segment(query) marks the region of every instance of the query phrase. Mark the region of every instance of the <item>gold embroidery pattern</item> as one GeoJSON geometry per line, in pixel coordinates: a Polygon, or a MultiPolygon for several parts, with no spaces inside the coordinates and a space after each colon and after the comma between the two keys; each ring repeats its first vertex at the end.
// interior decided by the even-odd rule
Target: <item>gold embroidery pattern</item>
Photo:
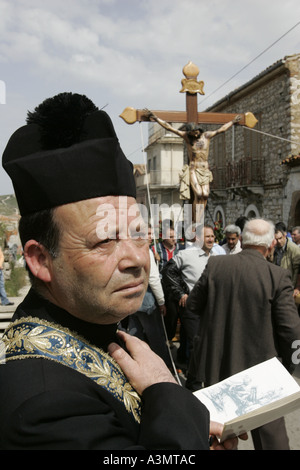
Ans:
{"type": "Polygon", "coordinates": [[[44,358],[57,361],[82,373],[113,394],[119,401],[123,402],[127,411],[132,414],[136,421],[140,423],[140,414],[141,400],[136,391],[132,388],[119,366],[109,355],[99,348],[90,345],[82,338],[76,336],[67,329],[61,327],[39,319],[29,317],[29,318],[17,320],[9,326],[2,337],[5,348],[5,357],[6,361],[18,359],[45,357],[44,358]]]}

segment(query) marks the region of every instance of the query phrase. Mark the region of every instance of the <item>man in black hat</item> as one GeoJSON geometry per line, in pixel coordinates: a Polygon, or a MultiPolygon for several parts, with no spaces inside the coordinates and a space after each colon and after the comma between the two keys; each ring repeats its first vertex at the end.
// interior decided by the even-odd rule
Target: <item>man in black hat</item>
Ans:
{"type": "MultiPolygon", "coordinates": [[[[186,389],[178,385],[161,359],[143,342],[122,332],[117,332],[118,322],[139,308],[148,285],[149,263],[147,225],[143,236],[143,224],[136,206],[132,165],[123,154],[110,119],[104,111],[99,111],[89,99],[82,95],[63,93],[45,101],[28,115],[27,124],[13,134],[3,154],[3,166],[12,179],[21,214],[20,233],[32,285],[30,292],[14,314],[13,321],[4,334],[2,364],[0,368],[0,449],[209,449],[209,416],[207,409],[186,389]]],[[[220,429],[217,425],[210,432],[215,435],[220,429]]],[[[229,447],[237,444],[235,440],[224,444],[229,447]]]]}

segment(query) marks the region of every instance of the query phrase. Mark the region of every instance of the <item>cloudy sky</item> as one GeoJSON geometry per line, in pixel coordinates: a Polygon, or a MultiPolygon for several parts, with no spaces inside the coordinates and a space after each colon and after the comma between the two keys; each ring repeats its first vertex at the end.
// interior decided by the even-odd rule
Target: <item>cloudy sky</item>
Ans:
{"type": "MultiPolygon", "coordinates": [[[[1,155],[12,132],[25,123],[26,114],[46,98],[64,91],[86,94],[100,108],[104,107],[111,117],[125,153],[133,163],[143,163],[142,144],[147,142],[147,124],[127,125],[119,116],[125,107],[179,110],[185,109],[185,96],[179,92],[181,88],[182,68],[191,60],[201,69],[198,79],[204,81],[205,96],[199,96],[199,111],[203,110],[277,61],[288,55],[300,53],[300,0],[208,0],[51,0],[0,0],[0,147],[1,155]]],[[[0,174],[0,195],[13,193],[10,181],[1,167],[0,174]]]]}

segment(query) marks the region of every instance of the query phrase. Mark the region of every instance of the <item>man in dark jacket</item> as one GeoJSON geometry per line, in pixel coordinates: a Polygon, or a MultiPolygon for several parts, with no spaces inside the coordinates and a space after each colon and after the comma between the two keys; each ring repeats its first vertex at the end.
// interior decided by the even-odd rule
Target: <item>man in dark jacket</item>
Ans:
{"type": "MultiPolygon", "coordinates": [[[[181,320],[183,311],[185,308],[187,299],[189,294],[202,273],[209,258],[212,254],[215,238],[213,228],[207,224],[203,228],[199,225],[198,229],[204,232],[197,235],[194,240],[194,244],[175,255],[165,266],[162,272],[163,285],[168,296],[173,302],[177,309],[179,319],[181,320]]],[[[182,323],[180,326],[180,345],[177,351],[177,361],[182,367],[186,368],[186,364],[189,356],[189,346],[182,323]]]]}
{"type": "MultiPolygon", "coordinates": [[[[243,251],[233,256],[210,257],[202,275],[189,296],[183,320],[189,338],[194,340],[193,351],[189,367],[187,386],[194,390],[214,384],[232,375],[275,356],[279,356],[287,369],[292,372],[295,367],[292,362],[293,342],[300,339],[300,321],[293,297],[293,288],[287,271],[267,261],[266,257],[274,242],[274,225],[261,219],[253,219],[246,223],[242,236],[243,251]]],[[[255,449],[288,449],[288,441],[283,418],[252,432],[255,449]]]]}
{"type": "MultiPolygon", "coordinates": [[[[32,288],[22,304],[18,308],[2,339],[0,375],[0,448],[6,450],[18,449],[89,450],[136,449],[209,449],[209,415],[207,410],[189,391],[178,385],[161,359],[142,341],[117,330],[119,321],[140,308],[148,283],[149,257],[146,226],[143,237],[142,221],[136,203],[132,165],[123,154],[110,119],[106,113],[98,110],[88,98],[79,94],[63,93],[42,103],[27,119],[27,124],[13,134],[3,154],[3,165],[12,179],[21,214],[20,231],[26,263],[30,273],[32,288]]],[[[219,426],[212,426],[211,433],[219,432],[219,426]]]]}
{"type": "Polygon", "coordinates": [[[298,275],[300,267],[300,247],[293,242],[288,238],[287,233],[286,226],[280,222],[275,225],[275,238],[276,242],[275,246],[274,251],[273,263],[281,267],[290,271],[291,278],[294,289],[296,289],[298,279],[298,275]]]}

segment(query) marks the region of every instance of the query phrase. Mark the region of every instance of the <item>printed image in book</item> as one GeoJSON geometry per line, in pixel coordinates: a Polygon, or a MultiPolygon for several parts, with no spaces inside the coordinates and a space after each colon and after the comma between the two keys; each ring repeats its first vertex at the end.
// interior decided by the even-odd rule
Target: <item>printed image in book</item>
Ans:
{"type": "Polygon", "coordinates": [[[194,395],[206,406],[210,412],[210,419],[224,424],[224,429],[220,441],[249,431],[283,416],[300,407],[300,387],[292,376],[280,362],[276,357],[269,360],[234,375],[212,386],[194,392],[194,395]]]}

